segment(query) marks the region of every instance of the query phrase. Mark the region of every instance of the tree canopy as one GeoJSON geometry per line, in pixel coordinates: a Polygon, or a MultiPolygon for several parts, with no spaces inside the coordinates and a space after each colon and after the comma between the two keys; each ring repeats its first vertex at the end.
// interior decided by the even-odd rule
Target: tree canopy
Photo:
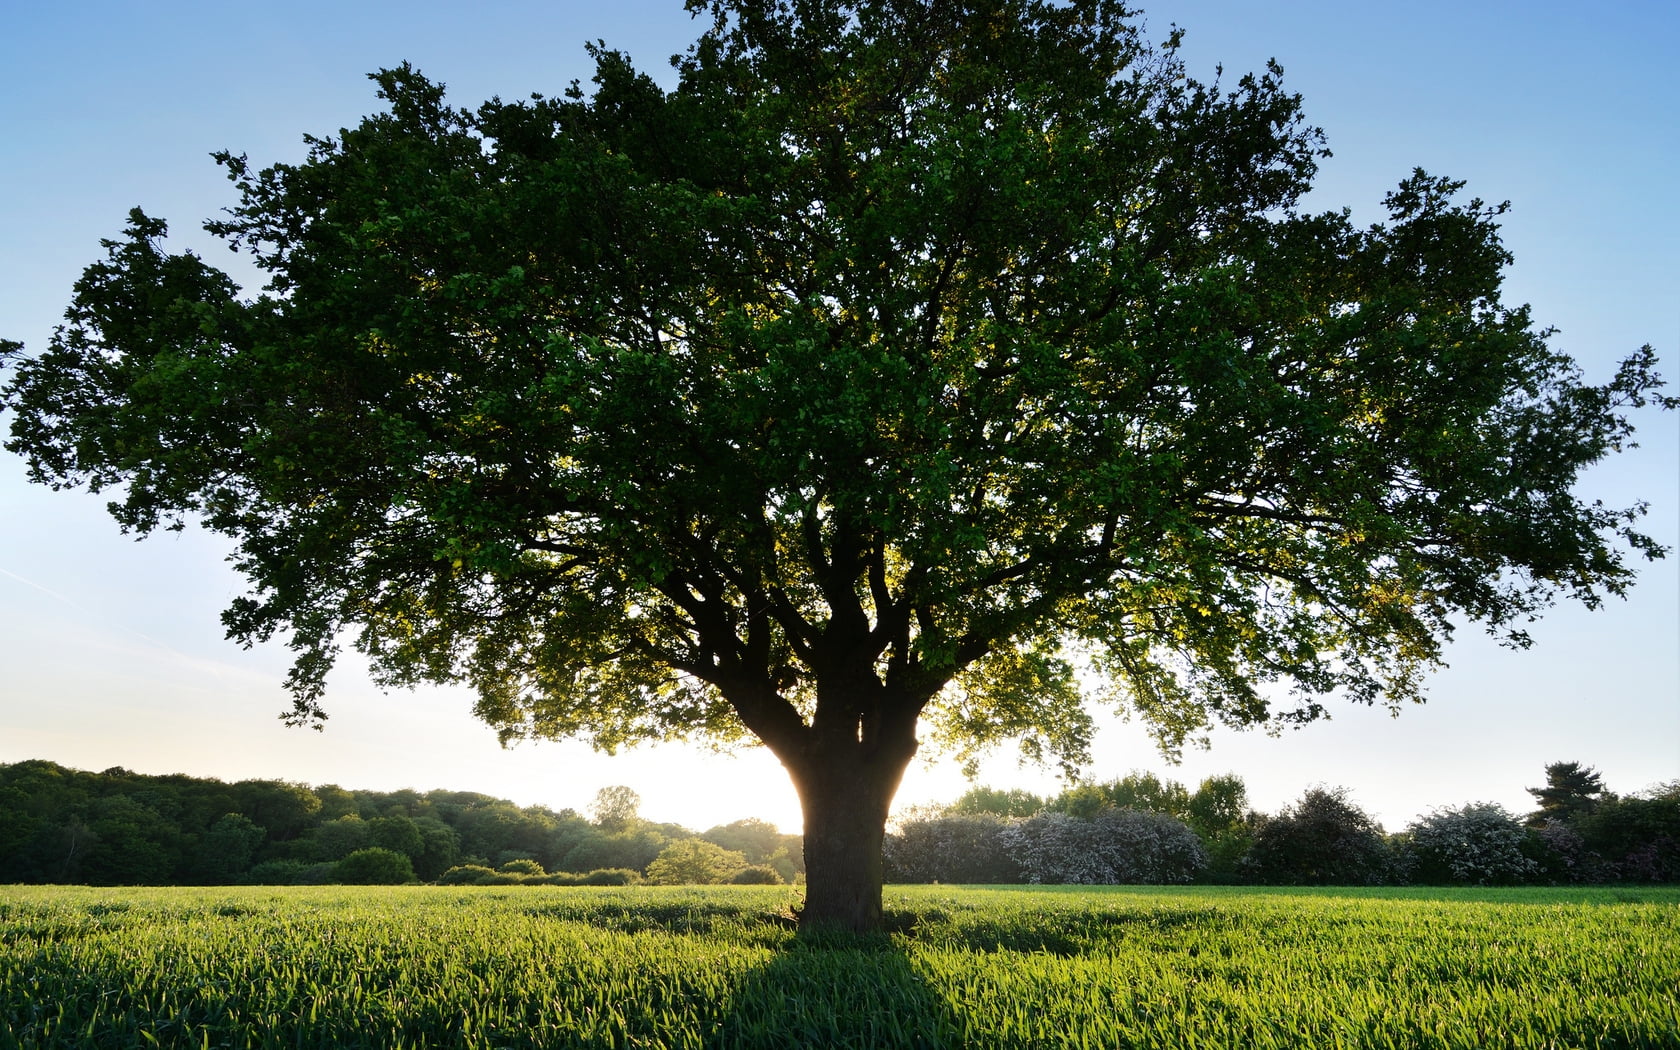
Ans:
{"type": "Polygon", "coordinates": [[[1601,776],[1595,768],[1576,762],[1560,762],[1548,763],[1545,768],[1546,782],[1544,787],[1524,789],[1536,799],[1539,809],[1530,815],[1530,823],[1538,824],[1553,820],[1569,823],[1592,813],[1607,793],[1601,776]]]}
{"type": "Polygon", "coordinates": [[[1634,579],[1624,553],[1658,554],[1632,509],[1585,503],[1570,491],[1579,472],[1629,440],[1625,410],[1658,395],[1650,347],[1592,386],[1521,307],[1501,303],[1500,207],[1460,196],[1460,183],[1415,171],[1386,198],[1387,222],[1360,229],[1346,212],[1301,212],[1324,145],[1274,66],[1231,84],[1199,82],[1119,4],[1103,0],[688,0],[707,26],[666,88],[602,45],[592,87],[461,110],[409,65],[374,74],[384,110],[310,146],[303,162],[265,167],[222,153],[239,202],[205,228],[255,259],[270,283],[254,296],[197,256],[166,251],[166,223],[139,211],[77,285],[65,324],[41,354],[19,358],[3,400],[15,412],[10,443],[41,483],[122,489],[112,508],[122,526],[144,532],[194,519],[234,538],[250,590],[224,617],[235,639],[290,636],[296,722],[320,724],[326,671],[349,639],[387,683],[470,682],[480,716],[506,736],[585,737],[601,748],[675,736],[762,740],[791,772],[805,806],[813,914],[860,926],[878,921],[880,825],[919,730],[965,754],[1005,739],[1075,766],[1087,756],[1091,691],[1137,716],[1171,752],[1216,724],[1277,726],[1318,718],[1326,695],[1396,706],[1415,699],[1457,616],[1523,641],[1520,624],[1562,595],[1594,605],[1634,579]],[[830,868],[877,887],[856,909],[827,895],[830,868]]]}

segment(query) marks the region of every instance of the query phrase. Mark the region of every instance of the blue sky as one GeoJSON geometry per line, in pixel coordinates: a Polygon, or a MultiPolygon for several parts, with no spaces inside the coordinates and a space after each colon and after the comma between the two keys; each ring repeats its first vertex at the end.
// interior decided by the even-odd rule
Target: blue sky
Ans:
{"type": "MultiPolygon", "coordinates": [[[[1594,381],[1643,342],[1657,346],[1665,373],[1680,381],[1680,208],[1673,189],[1680,156],[1680,7],[1668,0],[1581,4],[1425,0],[1404,5],[1206,0],[1144,6],[1153,36],[1182,25],[1191,69],[1206,78],[1222,62],[1230,81],[1275,56],[1333,150],[1309,204],[1376,220],[1381,196],[1415,166],[1469,181],[1469,193],[1514,204],[1504,232],[1517,261],[1507,276],[1506,302],[1527,302],[1594,381]]],[[[447,85],[456,104],[558,91],[591,71],[581,45],[600,37],[655,73],[696,34],[678,0],[470,4],[368,0],[352,3],[67,3],[10,10],[0,58],[0,336],[43,347],[77,277],[135,204],[171,221],[176,243],[227,261],[197,226],[233,200],[209,153],[226,147],[262,163],[299,158],[303,133],[331,134],[376,107],[366,72],[408,60],[447,85]]],[[[223,639],[217,614],[241,589],[218,539],[191,532],[134,543],[102,514],[103,498],[26,485],[18,457],[0,454],[0,472],[0,763],[38,757],[84,768],[279,778],[356,787],[477,789],[531,803],[581,807],[606,783],[634,785],[648,815],[701,827],[754,814],[797,828],[797,803],[777,764],[761,751],[721,757],[696,748],[659,748],[608,758],[568,743],[500,750],[459,691],[381,694],[348,664],[333,678],[326,733],[282,728],[284,650],[243,650],[223,639]]],[[[1168,770],[1135,724],[1104,725],[1091,774],[1103,780],[1148,767],[1193,784],[1211,772],[1239,772],[1258,806],[1275,810],[1314,784],[1343,785],[1393,831],[1429,808],[1490,799],[1521,810],[1549,760],[1594,764],[1623,792],[1680,776],[1680,583],[1674,557],[1645,568],[1633,596],[1594,613],[1561,607],[1533,627],[1534,648],[1511,653],[1466,627],[1430,686],[1430,703],[1391,720],[1384,711],[1334,706],[1334,720],[1279,737],[1227,734],[1168,770]]],[[[1640,414],[1641,448],[1591,472],[1582,491],[1613,504],[1648,501],[1647,532],[1680,545],[1680,415],[1640,414]]],[[[965,786],[949,763],[917,764],[900,794],[901,806],[954,797],[965,786]]],[[[986,783],[1054,789],[1053,781],[1002,756],[985,770],[986,783]]]]}

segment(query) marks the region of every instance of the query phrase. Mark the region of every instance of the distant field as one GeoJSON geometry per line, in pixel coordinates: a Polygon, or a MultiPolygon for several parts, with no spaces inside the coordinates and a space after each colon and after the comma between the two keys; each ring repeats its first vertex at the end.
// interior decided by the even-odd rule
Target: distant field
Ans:
{"type": "Polygon", "coordinates": [[[1680,890],[1488,891],[889,887],[890,944],[817,947],[796,943],[785,915],[795,896],[788,888],[582,889],[553,887],[111,889],[0,887],[0,1048],[23,1047],[988,1047],[1680,1047],[1680,890]]]}

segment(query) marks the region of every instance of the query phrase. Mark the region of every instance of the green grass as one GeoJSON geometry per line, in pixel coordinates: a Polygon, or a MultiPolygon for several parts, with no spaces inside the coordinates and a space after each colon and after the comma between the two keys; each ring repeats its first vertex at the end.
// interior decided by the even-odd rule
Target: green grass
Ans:
{"type": "Polygon", "coordinates": [[[786,914],[795,897],[787,888],[595,889],[554,887],[133,889],[0,887],[0,1049],[63,1047],[1233,1047],[1680,1047],[1680,891],[1101,889],[889,887],[891,937],[878,942],[813,946],[794,939],[786,914]]]}

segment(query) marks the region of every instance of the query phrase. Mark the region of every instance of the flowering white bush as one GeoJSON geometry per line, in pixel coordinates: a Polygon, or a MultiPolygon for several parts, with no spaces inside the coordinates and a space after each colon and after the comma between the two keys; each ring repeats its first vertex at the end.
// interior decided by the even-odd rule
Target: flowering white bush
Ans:
{"type": "Polygon", "coordinates": [[[904,821],[897,833],[888,835],[882,847],[886,881],[918,883],[1012,883],[1020,880],[1019,869],[1001,838],[1008,824],[1003,818],[989,814],[951,814],[904,821]]]}
{"type": "Polygon", "coordinates": [[[1012,824],[1002,833],[1003,844],[1018,863],[1023,877],[1033,883],[1099,884],[1180,883],[1190,882],[1208,863],[1207,854],[1199,839],[1184,823],[1164,814],[1120,808],[1106,810],[1087,820],[1051,811],[1012,824]]]}
{"type": "Polygon", "coordinates": [[[1520,820],[1498,804],[1485,802],[1438,810],[1412,824],[1408,829],[1417,863],[1415,875],[1420,881],[1446,881],[1463,884],[1490,885],[1518,883],[1534,877],[1540,867],[1522,850],[1529,833],[1520,820]]]}
{"type": "Polygon", "coordinates": [[[1100,884],[1113,881],[1112,871],[1102,854],[1100,836],[1093,821],[1081,819],[1059,812],[1045,812],[1015,823],[1003,832],[1003,843],[1020,866],[1024,879],[1030,883],[1071,884],[1100,884]]]}

